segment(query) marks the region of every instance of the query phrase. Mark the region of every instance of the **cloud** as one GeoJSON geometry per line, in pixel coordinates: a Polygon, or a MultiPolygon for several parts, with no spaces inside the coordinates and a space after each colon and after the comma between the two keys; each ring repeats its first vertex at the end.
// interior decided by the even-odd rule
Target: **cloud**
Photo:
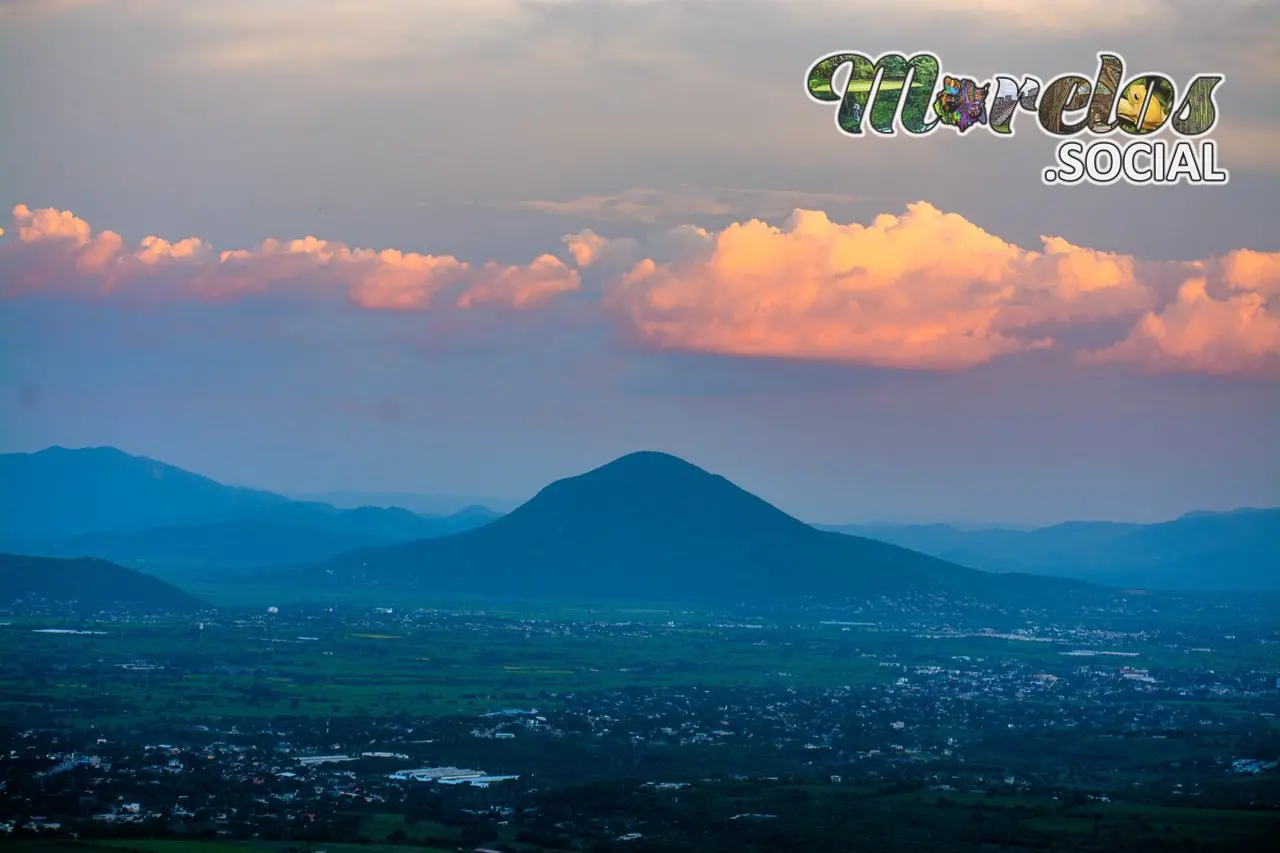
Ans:
{"type": "MultiPolygon", "coordinates": [[[[640,259],[611,288],[607,302],[638,342],[655,348],[941,371],[963,371],[1003,355],[1062,345],[1052,331],[1055,327],[1137,322],[1124,343],[1081,357],[1095,362],[1127,361],[1158,369],[1242,374],[1259,370],[1280,348],[1272,299],[1275,294],[1280,253],[1238,252],[1213,262],[1163,264],[1081,247],[1057,237],[1043,237],[1040,251],[1023,249],[986,232],[964,218],[919,201],[900,216],[880,215],[869,225],[839,224],[820,211],[797,210],[781,229],[759,220],[736,223],[705,238],[705,250],[677,260],[640,259]],[[1172,274],[1213,267],[1232,293],[1216,297],[1202,290],[1192,297],[1185,288],[1170,308],[1159,308],[1172,274]]],[[[602,255],[609,247],[595,244],[592,251],[602,255]]]]}
{"type": "Polygon", "coordinates": [[[1277,310],[1280,294],[1280,254],[1242,250],[1230,253],[1215,263],[1201,265],[1210,275],[1186,279],[1170,304],[1143,314],[1124,339],[1107,348],[1082,354],[1083,360],[1094,364],[1117,363],[1133,364],[1153,372],[1192,372],[1221,375],[1232,374],[1253,375],[1262,378],[1280,378],[1280,314],[1277,310]]]}
{"type": "Polygon", "coordinates": [[[1221,260],[1219,266],[1223,280],[1233,289],[1241,291],[1255,291],[1269,297],[1280,296],[1280,253],[1248,250],[1238,250],[1225,255],[1221,260]]]}
{"type": "Polygon", "coordinates": [[[686,224],[645,238],[601,235],[589,229],[562,237],[561,257],[545,252],[524,265],[471,264],[452,255],[356,248],[314,237],[265,241],[253,249],[220,251],[197,237],[174,240],[151,236],[131,246],[115,232],[95,229],[69,211],[15,206],[12,233],[0,242],[0,297],[26,294],[119,296],[145,300],[234,299],[283,290],[302,298],[338,298],[369,310],[404,311],[495,305],[517,310],[542,307],[559,294],[583,291],[583,275],[592,282],[577,308],[596,322],[613,323],[630,341],[648,348],[928,371],[963,371],[1008,355],[1055,347],[1090,365],[1127,365],[1142,371],[1280,377],[1280,252],[1241,250],[1196,261],[1161,262],[1076,245],[1061,237],[1044,236],[1034,251],[997,237],[963,217],[917,201],[899,215],[880,214],[866,224],[836,222],[825,212],[797,208],[780,227],[757,218],[733,223],[717,231],[686,224]]]}
{"type": "Polygon", "coordinates": [[[301,288],[316,293],[340,292],[359,307],[392,311],[424,310],[433,306],[440,295],[452,295],[454,306],[465,308],[488,302],[514,308],[536,307],[559,293],[575,291],[580,287],[579,273],[549,254],[522,266],[506,266],[491,262],[475,266],[453,256],[356,248],[312,237],[284,241],[270,238],[252,250],[215,251],[208,243],[193,237],[172,242],[151,235],[131,249],[116,232],[93,230],[89,223],[70,212],[49,208],[34,210],[21,204],[12,209],[17,238],[0,245],[0,295],[11,297],[33,292],[90,293],[107,294],[122,291],[147,297],[222,299],[264,292],[273,287],[301,288]]]}
{"type": "Polygon", "coordinates": [[[631,237],[604,237],[589,228],[560,238],[574,264],[579,270],[592,267],[616,274],[624,271],[651,252],[672,262],[702,257],[713,243],[712,233],[700,226],[682,225],[653,235],[644,241],[631,237]]]}
{"type": "Polygon", "coordinates": [[[513,308],[524,308],[542,305],[557,294],[578,289],[580,276],[553,255],[541,255],[525,267],[508,266],[504,267],[492,263],[486,264],[481,275],[457,299],[457,307],[464,308],[487,302],[494,302],[513,308]]]}
{"type": "Polygon", "coordinates": [[[610,241],[587,229],[577,234],[567,235],[562,239],[578,267],[584,268],[591,265],[600,259],[601,253],[606,247],[610,245],[610,241]]]}
{"type": "Polygon", "coordinates": [[[788,214],[796,208],[809,206],[825,208],[852,204],[862,200],[857,196],[839,193],[818,193],[788,190],[709,188],[685,186],[672,190],[635,188],[609,195],[586,195],[563,201],[545,200],[516,201],[504,205],[517,209],[610,222],[631,221],[650,224],[665,221],[691,219],[701,217],[770,217],[788,214]]]}

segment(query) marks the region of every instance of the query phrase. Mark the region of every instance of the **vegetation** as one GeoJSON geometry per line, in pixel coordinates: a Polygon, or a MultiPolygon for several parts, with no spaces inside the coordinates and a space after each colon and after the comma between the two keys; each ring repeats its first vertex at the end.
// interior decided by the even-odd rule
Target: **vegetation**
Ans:
{"type": "MultiPolygon", "coordinates": [[[[5,557],[10,592],[0,620],[0,829],[12,849],[152,853],[394,853],[399,850],[616,851],[930,850],[943,851],[1254,850],[1274,839],[1280,800],[1280,608],[1264,595],[1126,591],[1027,575],[984,573],[880,541],[811,528],[724,480],[667,455],[638,454],[550,486],[510,515],[460,534],[357,551],[313,567],[233,573],[206,568],[183,581],[215,602],[209,607],[162,581],[104,561],[5,557]]],[[[1009,547],[1095,541],[1104,549],[1211,551],[1223,527],[1239,534],[1266,514],[1185,518],[1169,528],[1082,525],[992,535],[1009,547]]],[[[963,542],[966,532],[930,529],[938,541],[963,542]]],[[[224,494],[198,482],[191,488],[217,502],[224,494]]],[[[191,526],[178,525],[177,544],[192,541],[191,526]]]]}
{"type": "Polygon", "coordinates": [[[62,559],[0,554],[0,600],[34,599],[56,599],[74,602],[79,609],[94,612],[108,606],[127,604],[141,609],[177,612],[194,611],[205,605],[200,600],[161,580],[104,560],[87,558],[62,559]]]}

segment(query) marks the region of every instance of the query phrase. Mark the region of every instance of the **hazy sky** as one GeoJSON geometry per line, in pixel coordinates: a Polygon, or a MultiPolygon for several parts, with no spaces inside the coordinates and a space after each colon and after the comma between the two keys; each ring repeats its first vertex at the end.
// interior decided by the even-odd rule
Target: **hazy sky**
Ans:
{"type": "Polygon", "coordinates": [[[1280,504],[1280,53],[1280,6],[1272,2],[974,2],[356,0],[0,0],[0,451],[109,444],[235,483],[286,491],[406,491],[527,497],[544,484],[640,448],[674,451],[808,520],[946,520],[1039,523],[1079,517],[1158,520],[1192,509],[1280,504]],[[816,58],[844,48],[869,53],[932,49],[950,73],[1093,77],[1100,50],[1123,54],[1127,73],[1166,71],[1180,88],[1200,73],[1224,72],[1217,139],[1228,187],[1042,187],[1055,145],[1022,114],[1011,138],[945,131],[917,139],[842,136],[830,108],[807,99],[803,77],[816,58]]]}

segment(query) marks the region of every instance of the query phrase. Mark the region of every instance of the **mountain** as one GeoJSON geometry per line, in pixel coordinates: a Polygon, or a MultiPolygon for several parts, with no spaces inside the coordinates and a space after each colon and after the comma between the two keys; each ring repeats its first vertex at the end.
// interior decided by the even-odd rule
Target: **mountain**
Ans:
{"type": "Polygon", "coordinates": [[[123,605],[146,610],[173,612],[192,612],[206,606],[203,602],[172,585],[151,576],[99,559],[58,559],[6,554],[0,554],[0,606],[6,606],[15,601],[34,597],[79,605],[82,610],[93,610],[123,605]]]}
{"type": "Polygon", "coordinates": [[[464,510],[473,507],[484,509],[496,516],[515,508],[520,502],[502,498],[447,494],[424,494],[408,492],[359,492],[338,491],[331,492],[291,495],[294,499],[305,502],[321,502],[340,508],[354,508],[366,506],[383,507],[401,507],[420,514],[438,516],[455,515],[464,510]]]}
{"type": "Polygon", "coordinates": [[[844,597],[949,589],[983,595],[1028,588],[1057,589],[1062,585],[1043,579],[987,575],[886,543],[817,530],[719,477],[670,455],[640,451],[587,473],[552,483],[524,505],[481,528],[445,537],[356,551],[304,571],[312,583],[349,586],[372,583],[402,591],[446,595],[707,602],[782,602],[809,596],[828,601],[844,597]]]}
{"type": "Polygon", "coordinates": [[[233,487],[146,457],[131,456],[113,448],[69,449],[54,447],[34,454],[0,454],[0,548],[36,555],[72,557],[99,556],[131,564],[158,564],[192,566],[252,566],[321,560],[357,547],[389,544],[458,532],[485,524],[494,517],[486,510],[469,508],[453,516],[423,516],[401,508],[364,507],[342,510],[323,503],[297,501],[269,492],[233,487]]]}
{"type": "Polygon", "coordinates": [[[73,557],[91,555],[142,568],[150,564],[196,567],[247,567],[306,561],[319,561],[355,548],[392,543],[397,540],[366,533],[348,531],[322,526],[252,519],[199,524],[164,526],[135,531],[109,531],[81,534],[29,545],[26,550],[47,556],[73,557]]]}
{"type": "Polygon", "coordinates": [[[1227,512],[1193,512],[1166,523],[1132,524],[1101,522],[1070,522],[1029,531],[993,530],[964,531],[947,525],[869,526],[852,525],[825,529],[886,541],[962,565],[993,572],[1024,572],[1079,578],[1105,584],[1176,590],[1257,590],[1280,589],[1280,509],[1244,509],[1227,512]]]}
{"type": "Polygon", "coordinates": [[[155,526],[194,523],[246,517],[279,508],[289,503],[288,499],[267,492],[232,487],[154,460],[130,455],[111,447],[72,449],[52,447],[37,453],[0,454],[0,538],[42,539],[107,530],[134,530],[155,526]]]}
{"type": "Polygon", "coordinates": [[[1021,532],[1001,528],[978,530],[967,530],[948,524],[936,523],[932,524],[908,524],[904,525],[884,524],[813,525],[819,529],[887,542],[935,556],[940,556],[979,541],[988,549],[999,547],[1004,543],[1015,540],[1021,532]]]}
{"type": "Polygon", "coordinates": [[[459,520],[474,520],[481,523],[488,523],[501,517],[504,513],[483,505],[472,504],[458,510],[447,517],[459,520]]]}

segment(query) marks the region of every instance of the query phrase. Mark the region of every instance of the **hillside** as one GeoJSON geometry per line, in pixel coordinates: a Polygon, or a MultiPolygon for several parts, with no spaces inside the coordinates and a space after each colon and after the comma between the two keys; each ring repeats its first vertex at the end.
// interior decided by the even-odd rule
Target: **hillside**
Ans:
{"type": "Polygon", "coordinates": [[[451,515],[470,509],[479,510],[495,517],[516,508],[521,502],[508,499],[461,494],[424,494],[408,492],[360,492],[336,491],[329,492],[290,494],[293,499],[305,502],[321,502],[340,508],[354,508],[366,506],[383,507],[401,507],[419,514],[440,516],[451,515]]]}
{"type": "Polygon", "coordinates": [[[323,526],[247,519],[196,525],[178,525],[133,531],[109,531],[81,534],[30,545],[25,550],[45,556],[72,557],[91,555],[145,569],[148,564],[172,566],[242,567],[322,560],[355,548],[389,544],[395,541],[371,534],[334,529],[323,526]]]}
{"type": "Polygon", "coordinates": [[[213,480],[145,457],[136,457],[109,447],[78,449],[54,447],[34,453],[0,454],[0,537],[38,540],[104,530],[135,530],[149,527],[241,518],[283,507],[289,499],[266,492],[226,486],[213,480]]]}
{"type": "Polygon", "coordinates": [[[55,447],[32,454],[0,454],[0,549],[36,555],[68,557],[98,556],[133,564],[241,567],[322,560],[353,548],[396,543],[467,530],[489,522],[493,516],[481,508],[468,508],[453,516],[428,517],[395,507],[365,507],[341,510],[323,503],[295,501],[273,493],[230,486],[146,457],[131,456],[113,448],[68,449],[55,447]]]}
{"type": "Polygon", "coordinates": [[[82,611],[122,606],[151,611],[188,612],[200,609],[205,606],[203,602],[172,585],[143,573],[100,559],[58,559],[6,554],[0,554],[0,606],[6,606],[19,599],[38,598],[77,605],[82,611]]]}
{"type": "Polygon", "coordinates": [[[946,525],[863,526],[853,525],[824,529],[879,539],[966,566],[993,572],[1023,572],[1079,578],[1106,584],[1176,590],[1255,590],[1280,589],[1280,509],[1244,509],[1224,513],[1194,512],[1168,522],[1147,525],[1100,522],[1071,522],[1028,531],[997,529],[967,531],[946,525]]]}
{"type": "Polygon", "coordinates": [[[770,603],[812,597],[828,602],[846,596],[897,594],[946,588],[984,595],[1034,588],[1058,588],[1054,581],[987,575],[889,544],[816,530],[721,478],[665,453],[634,453],[585,474],[551,483],[523,506],[481,528],[452,536],[353,552],[309,571],[316,582],[345,585],[371,583],[434,594],[770,603]]]}

